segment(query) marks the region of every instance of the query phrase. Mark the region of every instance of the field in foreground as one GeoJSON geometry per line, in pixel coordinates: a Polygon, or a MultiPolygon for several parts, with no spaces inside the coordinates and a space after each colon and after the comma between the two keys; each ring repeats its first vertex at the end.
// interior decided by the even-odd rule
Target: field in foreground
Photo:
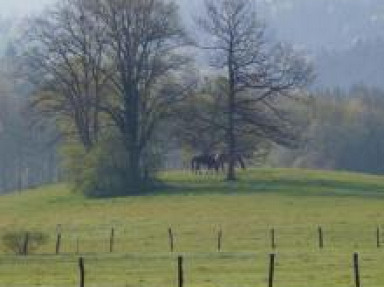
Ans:
{"type": "Polygon", "coordinates": [[[49,242],[34,254],[26,258],[14,256],[3,249],[0,258],[0,286],[78,286],[77,248],[86,259],[86,286],[140,286],[147,287],[176,286],[176,257],[179,253],[185,256],[185,287],[211,286],[230,287],[267,286],[268,253],[277,252],[276,287],[324,286],[331,287],[353,286],[352,254],[356,251],[360,253],[361,260],[362,286],[384,286],[384,232],[383,237],[383,250],[376,247],[376,228],[382,226],[384,231],[384,177],[347,173],[338,173],[318,171],[261,169],[248,171],[241,174],[241,181],[233,184],[227,183],[216,176],[196,176],[183,172],[171,172],[160,176],[171,187],[165,192],[138,197],[106,199],[87,199],[70,191],[66,185],[58,185],[7,196],[0,197],[0,235],[8,230],[23,229],[45,231],[50,237],[49,242]],[[61,224],[63,232],[61,256],[54,255],[57,224],[61,224]],[[173,229],[175,236],[175,252],[171,255],[168,244],[168,227],[173,229]],[[114,253],[109,254],[109,238],[112,226],[116,229],[114,253]],[[321,225],[324,231],[324,250],[319,250],[317,229],[321,225]],[[270,231],[273,227],[276,231],[276,250],[272,250],[270,242],[270,231]],[[223,230],[222,253],[217,252],[217,232],[223,230]]]}

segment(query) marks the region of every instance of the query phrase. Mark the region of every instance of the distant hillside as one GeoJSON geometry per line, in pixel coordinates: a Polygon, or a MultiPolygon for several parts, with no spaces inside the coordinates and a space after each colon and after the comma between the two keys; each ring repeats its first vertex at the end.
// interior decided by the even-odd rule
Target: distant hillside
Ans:
{"type": "MultiPolygon", "coordinates": [[[[255,0],[261,18],[266,21],[271,32],[276,39],[291,43],[295,46],[306,49],[309,53],[314,55],[317,77],[315,88],[337,87],[348,88],[354,85],[363,83],[369,86],[384,87],[384,39],[384,20],[384,0],[357,0],[353,1],[347,0],[255,0]]],[[[0,18],[0,56],[4,54],[10,39],[16,34],[17,20],[7,18],[0,18]]],[[[188,26],[193,26],[192,16],[200,15],[203,0],[189,1],[185,0],[177,0],[181,6],[182,17],[188,26]]]]}
{"type": "MultiPolygon", "coordinates": [[[[384,39],[384,0],[337,0],[256,0],[260,17],[265,20],[271,32],[277,40],[285,41],[304,49],[313,56],[318,77],[315,84],[316,88],[338,87],[349,88],[354,85],[363,83],[370,86],[384,87],[384,41],[379,39],[384,39]]],[[[202,0],[189,1],[179,0],[182,7],[183,18],[191,25],[190,13],[198,15],[202,5],[202,0]]]]}

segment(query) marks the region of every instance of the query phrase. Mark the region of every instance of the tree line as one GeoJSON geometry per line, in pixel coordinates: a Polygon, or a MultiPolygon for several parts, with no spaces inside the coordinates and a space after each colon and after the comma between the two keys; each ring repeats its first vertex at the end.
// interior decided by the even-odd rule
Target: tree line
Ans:
{"type": "Polygon", "coordinates": [[[319,91],[315,93],[309,103],[307,112],[308,124],[305,130],[301,147],[289,151],[278,148],[270,159],[271,165],[288,166],[337,170],[345,170],[380,174],[384,173],[384,131],[383,127],[384,97],[383,90],[360,85],[347,90],[336,89],[319,91]]]}
{"type": "Polygon", "coordinates": [[[20,191],[24,189],[38,186],[42,184],[60,181],[59,157],[56,151],[56,146],[60,137],[54,125],[48,120],[40,121],[34,111],[30,109],[28,102],[29,96],[32,88],[17,76],[17,60],[14,47],[10,44],[5,51],[5,55],[0,60],[0,193],[16,191],[20,191]]]}

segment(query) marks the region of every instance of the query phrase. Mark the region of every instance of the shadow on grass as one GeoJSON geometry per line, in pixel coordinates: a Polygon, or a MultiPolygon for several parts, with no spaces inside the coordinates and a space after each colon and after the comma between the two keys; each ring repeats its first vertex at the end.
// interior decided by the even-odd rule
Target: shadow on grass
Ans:
{"type": "Polygon", "coordinates": [[[349,182],[336,180],[310,179],[306,180],[298,179],[241,179],[235,182],[228,182],[224,180],[218,180],[214,182],[201,180],[200,182],[190,181],[179,182],[165,181],[155,189],[146,193],[146,195],[196,195],[219,194],[233,195],[238,194],[267,193],[284,194],[302,196],[350,196],[373,197],[384,198],[384,184],[349,182]]]}
{"type": "Polygon", "coordinates": [[[110,198],[144,196],[194,195],[230,195],[253,194],[274,194],[304,196],[355,196],[360,197],[384,199],[384,179],[378,178],[373,179],[364,177],[363,175],[343,173],[332,173],[328,174],[321,171],[279,170],[268,169],[266,170],[255,170],[239,174],[239,180],[234,182],[226,181],[224,174],[214,175],[212,174],[196,175],[189,172],[172,172],[159,177],[159,179],[148,182],[146,187],[136,193],[124,194],[113,196],[100,196],[92,197],[101,199],[110,198]]]}

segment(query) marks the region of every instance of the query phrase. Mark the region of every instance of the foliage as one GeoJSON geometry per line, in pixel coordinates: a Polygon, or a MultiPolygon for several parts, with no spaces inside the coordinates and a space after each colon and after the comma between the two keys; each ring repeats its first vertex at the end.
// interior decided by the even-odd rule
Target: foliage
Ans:
{"type": "Polygon", "coordinates": [[[112,132],[108,136],[104,135],[99,141],[91,150],[85,151],[81,144],[74,142],[69,142],[63,146],[62,151],[64,162],[64,168],[67,172],[68,179],[73,185],[74,190],[91,197],[108,197],[139,194],[149,188],[154,184],[153,175],[158,169],[162,162],[160,147],[153,146],[146,149],[146,153],[142,156],[143,173],[142,177],[146,180],[139,190],[130,189],[130,169],[128,163],[129,155],[122,142],[116,134],[112,132]]]}
{"type": "Polygon", "coordinates": [[[186,38],[179,18],[178,7],[174,1],[153,0],[102,1],[65,0],[31,20],[24,36],[24,46],[23,61],[29,80],[35,82],[41,92],[34,96],[34,106],[54,119],[65,118],[72,127],[73,132],[70,137],[83,145],[87,154],[80,152],[79,157],[84,158],[86,170],[77,182],[84,180],[81,190],[93,190],[98,194],[104,194],[109,190],[120,190],[119,194],[137,192],[148,183],[148,157],[152,155],[153,137],[161,122],[168,118],[169,111],[174,104],[183,99],[189,83],[185,78],[190,79],[190,70],[185,74],[189,59],[180,48],[186,46],[186,38]],[[105,137],[117,144],[117,149],[107,147],[102,151],[105,144],[98,141],[105,137]],[[109,127],[114,129],[116,138],[110,139],[109,127]],[[116,154],[109,157],[109,151],[116,154]],[[97,179],[97,183],[90,178],[97,179]]]}
{"type": "Polygon", "coordinates": [[[80,144],[74,143],[70,143],[64,146],[62,151],[65,159],[64,165],[68,176],[69,181],[73,183],[74,190],[82,193],[88,196],[104,197],[109,196],[114,196],[126,194],[125,190],[130,184],[126,181],[130,178],[127,176],[129,172],[127,166],[124,164],[127,157],[126,153],[120,142],[113,138],[100,140],[98,144],[94,145],[90,151],[86,152],[80,144]]]}
{"type": "MultiPolygon", "coordinates": [[[[170,123],[170,129],[172,134],[176,137],[179,144],[183,149],[189,151],[189,159],[194,154],[209,153],[226,153],[227,149],[226,140],[227,140],[226,95],[228,88],[225,78],[219,77],[206,77],[195,94],[189,97],[178,106],[175,115],[170,123]]],[[[265,164],[268,156],[270,154],[275,143],[294,149],[298,147],[302,139],[302,131],[305,131],[309,123],[307,114],[308,110],[307,100],[294,101],[284,99],[274,100],[274,103],[279,106],[279,115],[290,121],[291,125],[284,125],[285,133],[285,137],[280,137],[282,130],[274,135],[271,133],[266,134],[263,129],[259,129],[252,124],[238,120],[238,124],[235,131],[236,139],[236,152],[242,155],[252,166],[257,165],[265,164]]],[[[254,118],[259,117],[263,115],[264,119],[270,121],[270,128],[274,125],[275,118],[271,115],[269,110],[259,107],[253,107],[254,118]]],[[[243,92],[242,97],[247,97],[243,92]]],[[[280,121],[279,125],[284,126],[280,121]]],[[[305,99],[305,96],[300,97],[305,99]]]]}
{"type": "Polygon", "coordinates": [[[19,61],[15,49],[13,45],[9,45],[6,57],[0,57],[0,170],[0,193],[23,189],[51,182],[57,181],[59,173],[58,168],[57,147],[56,140],[58,135],[54,122],[43,120],[34,112],[29,109],[29,101],[28,97],[32,92],[33,86],[18,78],[17,65],[19,61]]]}
{"type": "Polygon", "coordinates": [[[384,129],[382,128],[384,108],[383,91],[359,86],[348,91],[336,90],[325,92],[320,92],[314,96],[314,101],[309,107],[309,124],[305,135],[306,141],[300,148],[293,152],[281,152],[274,150],[279,164],[285,166],[289,166],[313,168],[336,169],[375,173],[384,173],[384,129]]]}
{"type": "Polygon", "coordinates": [[[211,153],[220,151],[224,151],[225,147],[223,144],[226,135],[222,128],[225,124],[226,120],[222,109],[222,105],[225,100],[226,86],[225,81],[221,78],[213,79],[207,78],[201,85],[200,89],[193,95],[187,98],[178,105],[170,125],[171,132],[176,138],[182,148],[191,150],[197,153],[211,153]]]}
{"type": "Polygon", "coordinates": [[[32,232],[24,230],[17,231],[10,231],[3,234],[2,239],[3,244],[6,249],[15,253],[15,254],[22,255],[24,252],[25,241],[28,233],[28,252],[32,252],[39,248],[42,245],[46,244],[48,240],[48,236],[43,232],[35,231],[32,232]]]}
{"type": "Polygon", "coordinates": [[[279,99],[302,95],[299,91],[307,86],[312,79],[312,67],[302,55],[288,45],[272,43],[267,35],[265,25],[259,21],[252,0],[206,0],[204,12],[197,22],[205,35],[206,40],[198,45],[211,52],[210,66],[220,70],[225,68],[226,74],[224,78],[226,88],[223,92],[225,100],[221,103],[221,111],[226,118],[222,127],[225,133],[225,139],[226,151],[229,156],[227,180],[236,180],[235,169],[235,160],[238,149],[238,136],[246,134],[254,134],[265,140],[288,146],[297,141],[298,136],[294,124],[282,111],[279,99]]]}

